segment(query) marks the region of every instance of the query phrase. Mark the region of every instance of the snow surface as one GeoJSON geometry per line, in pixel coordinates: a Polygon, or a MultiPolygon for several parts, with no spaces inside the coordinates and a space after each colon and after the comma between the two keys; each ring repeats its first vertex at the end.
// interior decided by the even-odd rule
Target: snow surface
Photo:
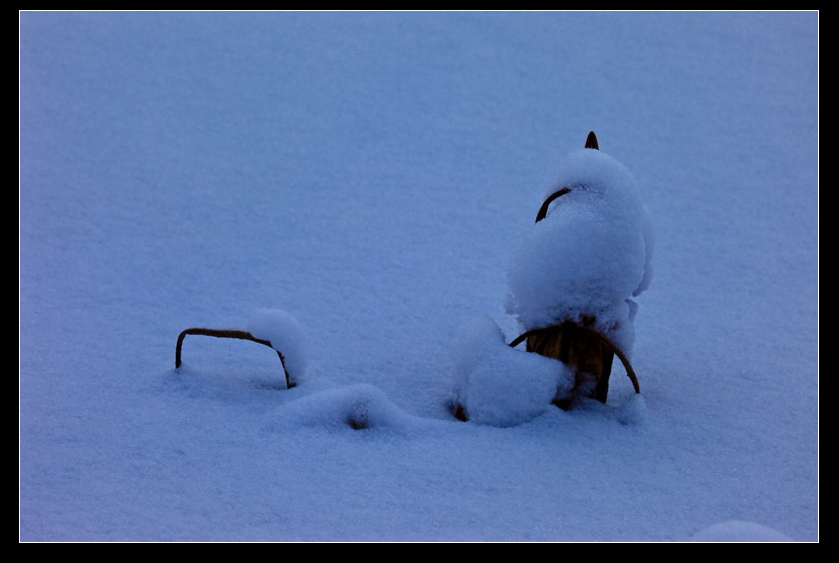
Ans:
{"type": "Polygon", "coordinates": [[[236,13],[24,12],[20,13],[20,539],[26,541],[643,541],[818,540],[818,12],[515,12],[236,13]],[[525,396],[503,403],[528,420],[510,427],[454,421],[450,411],[454,381],[465,373],[487,378],[489,395],[503,398],[511,373],[550,385],[531,355],[501,347],[522,328],[505,310],[508,265],[527,237],[544,194],[557,186],[563,156],[581,148],[590,130],[597,132],[601,150],[631,170],[653,217],[656,235],[654,283],[639,297],[632,356],[643,394],[614,372],[607,406],[532,412],[525,396]],[[285,311],[300,323],[307,361],[302,385],[286,391],[273,350],[247,342],[198,337],[186,340],[182,369],[174,370],[174,341],[183,328],[240,326],[261,309],[285,311]]]}

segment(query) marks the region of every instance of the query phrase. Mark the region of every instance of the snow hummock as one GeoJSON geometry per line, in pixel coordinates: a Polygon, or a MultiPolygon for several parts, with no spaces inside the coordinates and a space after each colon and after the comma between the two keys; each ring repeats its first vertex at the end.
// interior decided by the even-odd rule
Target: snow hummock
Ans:
{"type": "Polygon", "coordinates": [[[515,315],[525,330],[558,324],[567,320],[581,323],[586,318],[596,318],[595,327],[629,354],[634,340],[633,321],[637,305],[630,299],[648,288],[652,274],[651,262],[653,242],[649,218],[636,182],[628,169],[612,157],[598,150],[580,149],[568,155],[560,165],[560,173],[554,188],[545,193],[545,198],[565,186],[571,191],[553,202],[546,217],[530,227],[508,268],[509,295],[506,302],[507,311],[515,315]]]}
{"type": "Polygon", "coordinates": [[[715,524],[698,532],[691,537],[689,541],[698,542],[789,542],[793,541],[790,537],[772,528],[752,522],[735,520],[731,520],[715,524]]]}
{"type": "Polygon", "coordinates": [[[574,382],[573,375],[562,363],[556,360],[510,348],[505,342],[503,333],[494,320],[488,317],[479,317],[463,325],[454,343],[455,402],[465,408],[470,421],[494,426],[507,427],[524,423],[540,415],[550,406],[555,396],[571,388],[574,382]]]}
{"type": "Polygon", "coordinates": [[[269,308],[261,308],[254,311],[248,321],[247,330],[253,337],[271,342],[271,347],[282,354],[285,366],[292,380],[299,383],[305,375],[309,360],[307,349],[307,343],[303,326],[293,315],[281,309],[269,308]]]}
{"type": "Polygon", "coordinates": [[[314,427],[332,431],[345,430],[385,429],[395,431],[402,431],[410,428],[414,419],[400,408],[379,388],[370,384],[362,383],[351,385],[319,389],[284,405],[277,411],[275,419],[269,425],[269,429],[286,432],[299,428],[314,427]]]}
{"type": "Polygon", "coordinates": [[[615,410],[616,419],[623,424],[628,425],[642,423],[645,419],[647,410],[646,401],[642,394],[633,394],[628,396],[626,400],[618,405],[615,410]]]}

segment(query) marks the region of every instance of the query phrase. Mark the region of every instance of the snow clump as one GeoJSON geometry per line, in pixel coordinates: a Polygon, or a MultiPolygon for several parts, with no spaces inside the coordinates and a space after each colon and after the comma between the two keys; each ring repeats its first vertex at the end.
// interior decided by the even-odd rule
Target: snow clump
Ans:
{"type": "Polygon", "coordinates": [[[573,376],[563,363],[556,360],[510,348],[505,342],[503,333],[492,318],[481,317],[463,325],[455,340],[454,355],[454,399],[456,404],[463,407],[469,420],[482,424],[504,427],[515,426],[531,420],[544,412],[558,393],[562,393],[573,387],[573,376]]]}
{"type": "Polygon", "coordinates": [[[302,325],[296,318],[284,310],[263,308],[256,310],[248,321],[247,330],[253,337],[271,342],[271,347],[282,354],[285,367],[293,381],[300,382],[305,375],[308,362],[305,333],[302,325]]]}

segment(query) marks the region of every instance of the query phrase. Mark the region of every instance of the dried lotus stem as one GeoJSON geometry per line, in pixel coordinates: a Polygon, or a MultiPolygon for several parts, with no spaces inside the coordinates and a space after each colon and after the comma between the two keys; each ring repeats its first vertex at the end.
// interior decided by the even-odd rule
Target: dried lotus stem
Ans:
{"type": "Polygon", "coordinates": [[[200,328],[189,328],[181,332],[178,337],[176,346],[175,363],[175,369],[180,368],[181,364],[181,353],[183,341],[186,335],[201,335],[210,336],[218,338],[228,338],[252,341],[272,348],[276,351],[282,365],[287,389],[289,389],[295,386],[286,367],[285,359],[282,353],[274,348],[270,341],[259,339],[255,337],[247,331],[235,330],[227,330],[200,328]]]}

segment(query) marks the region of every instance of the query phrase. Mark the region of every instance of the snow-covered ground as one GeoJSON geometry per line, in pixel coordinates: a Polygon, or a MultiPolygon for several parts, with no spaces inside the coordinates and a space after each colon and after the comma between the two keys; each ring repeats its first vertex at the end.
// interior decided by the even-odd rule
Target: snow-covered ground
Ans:
{"type": "Polygon", "coordinates": [[[556,541],[818,540],[818,13],[502,13],[22,12],[20,18],[20,537],[21,541],[556,541]],[[539,381],[542,361],[500,346],[522,330],[505,308],[508,268],[566,154],[581,148],[590,129],[597,133],[601,150],[632,171],[651,213],[656,233],[655,278],[638,302],[632,360],[642,385],[639,397],[616,366],[607,406],[567,411],[548,407],[504,426],[456,421],[448,410],[465,363],[497,381],[506,364],[533,360],[532,381],[539,381]],[[279,329],[263,311],[286,311],[294,366],[304,373],[299,386],[287,391],[276,352],[249,342],[188,335],[181,370],[173,369],[176,337],[189,327],[279,329]]]}

